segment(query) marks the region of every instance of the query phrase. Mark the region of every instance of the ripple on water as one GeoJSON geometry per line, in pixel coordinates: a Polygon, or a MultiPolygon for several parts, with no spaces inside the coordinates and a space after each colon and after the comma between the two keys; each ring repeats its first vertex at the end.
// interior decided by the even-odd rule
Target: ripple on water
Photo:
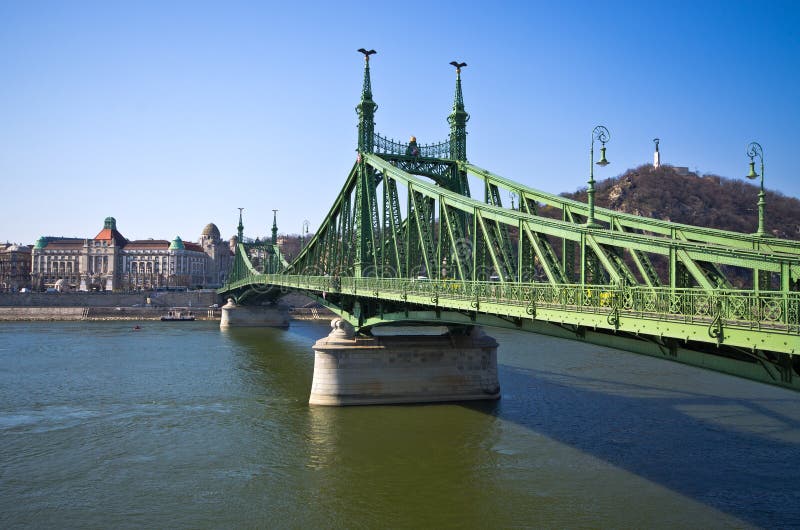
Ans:
{"type": "Polygon", "coordinates": [[[59,405],[55,406],[46,406],[39,409],[33,409],[0,414],[0,431],[23,432],[41,433],[55,430],[66,429],[84,424],[87,420],[99,416],[100,412],[75,407],[67,405],[59,405]]]}

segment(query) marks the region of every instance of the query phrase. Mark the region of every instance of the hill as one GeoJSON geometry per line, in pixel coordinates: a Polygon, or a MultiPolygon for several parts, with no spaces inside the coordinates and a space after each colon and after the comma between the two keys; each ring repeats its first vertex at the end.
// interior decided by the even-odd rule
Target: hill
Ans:
{"type": "MultiPolygon", "coordinates": [[[[757,201],[759,188],[747,181],[730,179],[711,174],[699,175],[666,165],[656,169],[648,164],[627,171],[622,175],[596,183],[595,202],[597,206],[642,216],[699,226],[751,233],[757,231],[758,221],[757,201]]],[[[800,200],[767,190],[765,223],[767,232],[781,238],[800,239],[800,200]]],[[[587,195],[585,188],[573,193],[562,193],[563,196],[586,203],[587,195]]]]}

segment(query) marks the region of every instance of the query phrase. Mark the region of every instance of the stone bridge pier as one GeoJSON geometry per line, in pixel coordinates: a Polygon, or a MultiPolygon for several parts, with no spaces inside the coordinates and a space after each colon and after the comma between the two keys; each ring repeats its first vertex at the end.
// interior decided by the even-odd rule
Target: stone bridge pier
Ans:
{"type": "Polygon", "coordinates": [[[221,309],[220,328],[225,329],[233,327],[288,327],[289,323],[288,309],[282,305],[258,306],[251,306],[237,305],[230,297],[227,302],[221,309]]]}
{"type": "Polygon", "coordinates": [[[408,333],[370,337],[356,337],[350,323],[338,318],[330,322],[333,329],[328,336],[317,341],[314,346],[315,356],[314,373],[309,403],[313,405],[351,405],[388,404],[499,399],[500,393],[497,371],[497,342],[478,327],[474,327],[469,334],[415,335],[408,333]]]}

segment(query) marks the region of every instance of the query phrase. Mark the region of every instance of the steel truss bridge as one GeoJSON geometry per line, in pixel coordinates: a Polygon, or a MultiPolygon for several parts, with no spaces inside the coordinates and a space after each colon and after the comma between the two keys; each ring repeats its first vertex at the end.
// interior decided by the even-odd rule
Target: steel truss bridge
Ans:
{"type": "Polygon", "coordinates": [[[246,242],[240,216],[239,242],[227,284],[219,292],[247,305],[273,301],[289,290],[307,294],[351,323],[359,333],[368,334],[373,327],[389,323],[446,324],[455,332],[477,325],[511,328],[584,341],[666,358],[800,390],[800,246],[799,242],[668,222],[607,210],[533,189],[469,163],[466,156],[466,114],[461,87],[461,64],[456,63],[456,87],[448,141],[426,145],[393,141],[376,133],[368,53],[362,50],[366,57],[361,100],[356,108],[359,119],[357,158],[321,227],[291,263],[284,261],[276,245],[274,225],[272,242],[246,242]],[[468,174],[484,183],[483,201],[471,196],[468,174]],[[518,198],[517,206],[503,206],[502,195],[518,198]]]}

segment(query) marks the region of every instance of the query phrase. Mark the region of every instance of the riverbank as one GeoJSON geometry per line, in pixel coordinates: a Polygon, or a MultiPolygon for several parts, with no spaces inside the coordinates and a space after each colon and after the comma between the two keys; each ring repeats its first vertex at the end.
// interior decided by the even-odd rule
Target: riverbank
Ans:
{"type": "Polygon", "coordinates": [[[149,306],[160,309],[175,307],[207,308],[215,304],[222,305],[225,301],[213,290],[195,290],[193,291],[145,291],[133,293],[84,292],[49,293],[0,293],[0,307],[62,308],[136,308],[149,306]]]}
{"type": "MultiPolygon", "coordinates": [[[[116,320],[159,320],[170,307],[184,307],[193,312],[197,320],[219,320],[221,316],[218,300],[215,292],[213,299],[206,293],[190,292],[188,293],[171,293],[167,296],[149,298],[151,303],[147,305],[147,298],[140,295],[128,295],[76,293],[52,294],[32,293],[33,297],[27,297],[28,304],[18,303],[24,300],[25,294],[14,295],[16,304],[0,304],[0,322],[49,321],[71,321],[88,320],[93,321],[116,320]],[[108,304],[109,302],[125,302],[115,305],[108,304]]],[[[335,315],[324,307],[311,303],[309,298],[296,294],[289,294],[283,300],[288,305],[290,318],[297,320],[331,320],[335,315]]],[[[7,300],[3,297],[0,302],[7,300]]]]}
{"type": "MultiPolygon", "coordinates": [[[[166,312],[164,308],[146,307],[0,307],[0,322],[48,321],[107,320],[159,320],[166,312]]],[[[221,311],[213,308],[203,309],[193,310],[196,320],[219,320],[221,311]]]]}

